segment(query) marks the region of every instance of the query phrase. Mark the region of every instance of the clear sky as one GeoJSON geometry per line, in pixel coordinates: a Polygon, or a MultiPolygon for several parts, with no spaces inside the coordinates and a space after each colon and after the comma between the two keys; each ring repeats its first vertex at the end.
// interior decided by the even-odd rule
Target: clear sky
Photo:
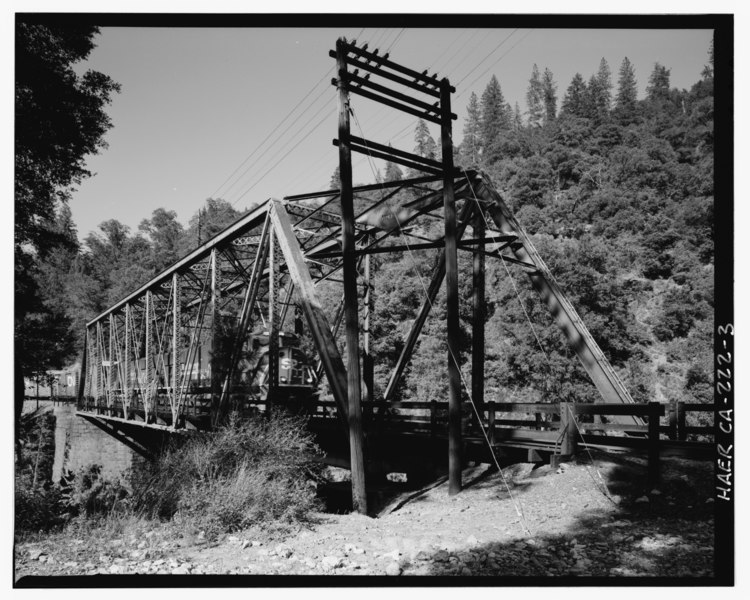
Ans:
{"type": "MultiPolygon", "coordinates": [[[[337,162],[337,150],[331,143],[337,132],[336,93],[330,82],[335,61],[327,55],[340,35],[389,51],[392,59],[422,72],[425,68],[449,78],[457,89],[453,99],[455,144],[460,142],[467,101],[472,90],[480,96],[491,76],[496,74],[507,101],[525,110],[525,94],[533,64],[551,69],[558,86],[558,107],[575,71],[587,78],[597,71],[602,56],[609,62],[615,85],[619,66],[626,55],[634,65],[642,97],[655,61],[671,69],[671,86],[686,89],[696,82],[707,59],[711,30],[484,29],[318,28],[103,28],[89,61],[80,67],[101,70],[123,86],[108,110],[114,126],[106,137],[110,147],[87,161],[93,175],[73,195],[71,206],[81,240],[106,219],[115,218],[134,229],[159,206],[176,211],[181,222],[186,223],[208,197],[222,197],[241,209],[270,197],[326,189],[337,162]]],[[[353,96],[352,133],[407,150],[413,150],[413,118],[353,96]]],[[[368,159],[354,154],[354,182],[368,183],[374,180],[368,159]]],[[[437,139],[437,126],[430,127],[437,139]]]]}

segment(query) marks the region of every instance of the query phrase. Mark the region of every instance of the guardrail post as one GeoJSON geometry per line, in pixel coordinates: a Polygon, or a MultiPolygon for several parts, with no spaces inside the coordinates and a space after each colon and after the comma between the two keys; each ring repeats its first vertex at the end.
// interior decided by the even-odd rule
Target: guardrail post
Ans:
{"type": "Polygon", "coordinates": [[[670,440],[677,440],[677,401],[672,401],[669,406],[668,413],[668,425],[669,427],[668,436],[670,440]]]}
{"type": "Polygon", "coordinates": [[[430,431],[431,437],[435,437],[437,433],[437,412],[438,404],[436,400],[432,400],[430,404],[430,431]]]}
{"type": "Polygon", "coordinates": [[[660,470],[659,459],[660,416],[662,411],[662,405],[658,402],[650,402],[648,412],[648,438],[649,442],[648,451],[648,481],[649,485],[657,485],[659,482],[659,472],[660,470]]]}
{"type": "Polygon", "coordinates": [[[677,439],[680,441],[684,441],[687,439],[686,424],[686,418],[685,403],[679,400],[676,404],[677,435],[677,439]]]}
{"type": "Polygon", "coordinates": [[[568,456],[575,455],[577,443],[577,431],[575,417],[575,404],[561,401],[560,405],[561,427],[562,432],[561,455],[568,456]]]}
{"type": "Polygon", "coordinates": [[[486,403],[488,414],[488,435],[490,442],[490,444],[495,445],[495,401],[490,401],[486,403]]]}

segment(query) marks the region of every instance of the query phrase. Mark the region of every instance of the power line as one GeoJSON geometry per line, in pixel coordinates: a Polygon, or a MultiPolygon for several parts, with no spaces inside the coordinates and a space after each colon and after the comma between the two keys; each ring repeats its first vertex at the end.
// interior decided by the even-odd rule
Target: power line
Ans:
{"type": "Polygon", "coordinates": [[[516,28],[507,36],[488,54],[481,61],[476,64],[474,68],[467,73],[462,79],[455,84],[457,86],[459,85],[467,78],[486,60],[500,48],[511,37],[519,30],[516,28]]]}
{"type": "MultiPolygon", "coordinates": [[[[283,139],[283,137],[300,119],[304,115],[310,110],[325,93],[330,89],[326,86],[314,100],[309,104],[307,108],[296,117],[266,150],[269,151],[278,143],[283,139]]],[[[248,165],[248,166],[239,177],[224,193],[227,194],[238,184],[241,179],[253,169],[254,165],[248,165]]],[[[327,104],[323,104],[321,108],[300,127],[301,130],[324,109],[327,104]]],[[[280,150],[277,150],[270,160],[277,155],[280,150]]],[[[326,77],[331,74],[333,68],[327,73],[326,77]]],[[[294,139],[291,137],[290,141],[294,139]]]]}
{"type": "MultiPolygon", "coordinates": [[[[283,156],[249,188],[242,193],[231,205],[235,204],[243,197],[253,189],[282,161],[287,156],[283,156]]],[[[300,144],[303,142],[333,113],[336,109],[332,109],[311,129],[307,132],[303,138],[296,143],[300,144]]]]}
{"type": "Polygon", "coordinates": [[[216,197],[218,193],[234,176],[257,152],[263,145],[294,112],[315,90],[331,73],[333,69],[331,68],[313,87],[308,93],[304,95],[294,107],[268,134],[256,147],[220,185],[212,195],[211,193],[211,197],[216,197]]]}
{"type": "Polygon", "coordinates": [[[471,88],[475,83],[491,69],[495,66],[509,53],[532,33],[535,29],[532,29],[527,33],[512,46],[504,53],[493,63],[468,85],[464,88],[464,92],[462,92],[455,97],[459,98],[466,90],[471,88]]]}

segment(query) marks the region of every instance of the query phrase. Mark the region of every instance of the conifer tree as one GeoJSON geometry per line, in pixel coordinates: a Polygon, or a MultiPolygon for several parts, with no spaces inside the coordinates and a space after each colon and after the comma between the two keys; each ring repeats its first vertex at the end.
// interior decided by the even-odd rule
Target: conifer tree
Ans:
{"type": "Polygon", "coordinates": [[[576,73],[570,83],[562,103],[561,114],[579,117],[585,117],[586,105],[587,89],[586,84],[580,73],[576,73]]]}
{"type": "Polygon", "coordinates": [[[505,101],[497,78],[493,75],[482,96],[481,103],[481,136],[482,162],[486,165],[491,164],[500,158],[500,146],[503,132],[510,129],[509,107],[505,101]]]}
{"type": "Polygon", "coordinates": [[[544,109],[545,107],[544,120],[545,124],[553,122],[557,115],[557,96],[556,94],[557,86],[553,79],[553,75],[549,68],[545,68],[542,81],[542,85],[544,98],[544,109]]]}
{"type": "Polygon", "coordinates": [[[519,104],[516,102],[514,106],[514,110],[512,120],[512,127],[514,131],[520,131],[523,126],[522,116],[519,104]]]}
{"type": "Polygon", "coordinates": [[[481,142],[480,138],[481,130],[481,115],[478,98],[476,94],[472,91],[467,108],[467,115],[463,130],[463,140],[461,146],[461,159],[465,167],[474,167],[479,165],[481,150],[481,142]]]}
{"type": "Polygon", "coordinates": [[[649,84],[646,90],[648,100],[653,102],[664,100],[669,96],[670,84],[670,70],[656,62],[653,70],[649,78],[649,84]]]}
{"type": "Polygon", "coordinates": [[[534,127],[541,127],[544,116],[544,90],[537,65],[534,63],[527,91],[528,125],[534,127]]]}
{"type": "Polygon", "coordinates": [[[420,156],[434,160],[436,158],[437,146],[434,140],[430,134],[429,130],[424,120],[419,119],[415,131],[414,139],[416,144],[413,150],[420,156]]]}
{"type": "Polygon", "coordinates": [[[705,65],[701,73],[704,80],[712,79],[714,72],[714,43],[712,38],[710,43],[709,50],[709,64],[705,65]]]}
{"type": "Polygon", "coordinates": [[[600,90],[597,107],[600,114],[608,114],[611,108],[612,90],[611,71],[607,62],[604,58],[601,58],[600,65],[597,74],[597,82],[598,80],[600,90]]]}
{"type": "Polygon", "coordinates": [[[337,165],[331,177],[329,185],[329,189],[340,189],[341,185],[340,170],[340,166],[337,165]]]}
{"type": "Polygon", "coordinates": [[[635,120],[637,105],[637,87],[634,69],[628,58],[625,57],[620,67],[618,83],[618,90],[615,107],[618,120],[620,123],[625,125],[631,123],[635,120]]]}
{"type": "Polygon", "coordinates": [[[385,176],[384,178],[385,182],[399,181],[403,179],[403,174],[399,166],[394,163],[389,161],[386,165],[385,176]]]}

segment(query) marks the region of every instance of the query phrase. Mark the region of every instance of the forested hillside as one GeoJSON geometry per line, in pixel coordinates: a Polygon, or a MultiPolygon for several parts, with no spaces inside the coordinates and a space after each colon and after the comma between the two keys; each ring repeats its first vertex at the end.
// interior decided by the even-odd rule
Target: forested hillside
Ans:
{"type": "MultiPolygon", "coordinates": [[[[502,194],[637,401],[711,401],[713,290],[713,57],[710,51],[701,79],[689,90],[671,89],[668,68],[657,63],[648,77],[647,97],[637,99],[636,74],[626,57],[615,75],[605,60],[588,79],[580,74],[559,89],[552,72],[533,65],[524,111],[505,102],[500,81],[493,76],[480,97],[472,93],[456,158],[459,166],[483,170],[502,194]]],[[[56,291],[48,300],[64,313],[75,339],[72,349],[62,347],[54,362],[73,361],[79,352],[85,322],[241,216],[227,201],[210,198],[185,228],[172,212],[159,207],[133,231],[114,219],[101,224],[98,232],[79,241],[67,205],[58,210],[57,227],[60,242],[47,254],[37,277],[40,289],[56,291]]],[[[493,259],[487,259],[486,398],[509,401],[593,400],[597,393],[520,270],[493,259]]],[[[401,350],[404,336],[423,297],[435,254],[423,253],[373,257],[375,313],[372,330],[378,392],[382,395],[387,373],[401,350]]],[[[446,397],[444,309],[439,296],[399,394],[406,400],[428,400],[446,397]]],[[[463,373],[470,382],[471,312],[471,256],[460,257],[462,295],[463,373]]],[[[440,149],[422,121],[415,128],[415,152],[433,157],[440,149]]],[[[411,175],[389,163],[383,179],[392,180],[411,175]]],[[[327,290],[322,293],[331,305],[341,291],[327,290]]]]}

